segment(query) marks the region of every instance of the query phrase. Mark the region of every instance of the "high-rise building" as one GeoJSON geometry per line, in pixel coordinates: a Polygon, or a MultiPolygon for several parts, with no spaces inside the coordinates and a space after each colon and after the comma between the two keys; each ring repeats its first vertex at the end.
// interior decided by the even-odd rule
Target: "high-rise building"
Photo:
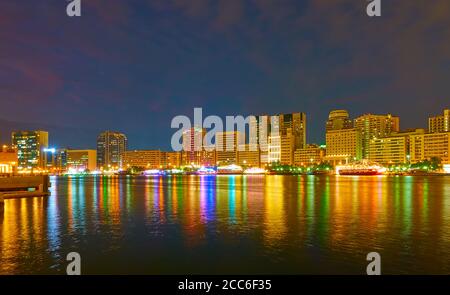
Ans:
{"type": "Polygon", "coordinates": [[[35,169],[44,169],[46,165],[46,162],[44,150],[48,148],[48,132],[44,131],[18,131],[12,133],[12,144],[17,151],[18,155],[18,169],[26,169],[30,170],[35,169]]]}
{"type": "Polygon", "coordinates": [[[429,127],[429,132],[431,133],[444,132],[449,132],[450,130],[450,109],[445,109],[443,113],[443,115],[433,116],[435,117],[430,117],[428,121],[429,127]]]}
{"type": "Polygon", "coordinates": [[[75,170],[79,172],[92,171],[96,170],[97,166],[97,150],[67,150],[67,158],[66,162],[67,166],[66,166],[68,170],[75,170]]]}
{"type": "Polygon", "coordinates": [[[260,157],[260,151],[250,144],[244,144],[246,145],[241,145],[239,149],[238,150],[238,164],[244,167],[259,167],[261,166],[260,157]]]}
{"type": "Polygon", "coordinates": [[[279,114],[279,121],[280,135],[286,135],[290,132],[294,139],[294,149],[300,149],[306,147],[306,113],[292,113],[290,114],[279,114]]]}
{"type": "Polygon", "coordinates": [[[410,157],[411,163],[422,162],[420,161],[429,160],[434,157],[441,159],[443,164],[450,164],[450,132],[440,132],[438,133],[432,133],[424,134],[412,135],[410,141],[410,157]]]}
{"type": "Polygon", "coordinates": [[[270,137],[269,135],[268,154],[268,163],[277,163],[281,162],[281,136],[279,135],[271,135],[270,137]]]}
{"type": "Polygon", "coordinates": [[[281,134],[280,127],[279,116],[272,116],[270,119],[270,132],[268,138],[268,163],[277,163],[281,162],[281,134]]]}
{"type": "Polygon", "coordinates": [[[391,136],[384,138],[375,138],[370,141],[369,150],[369,160],[385,165],[406,163],[408,154],[407,147],[407,137],[403,136],[391,136]]]}
{"type": "Polygon", "coordinates": [[[285,134],[281,134],[280,139],[280,163],[284,165],[293,165],[294,163],[295,140],[295,138],[293,134],[292,133],[292,129],[288,127],[285,134]]]}
{"type": "Polygon", "coordinates": [[[67,165],[67,150],[65,149],[64,149],[47,148],[43,150],[43,155],[45,163],[45,170],[52,173],[60,173],[66,171],[67,165]]]}
{"type": "Polygon", "coordinates": [[[203,140],[206,133],[206,129],[199,127],[192,127],[192,128],[184,130],[182,134],[182,145],[183,149],[182,154],[182,159],[183,165],[194,165],[198,166],[202,165],[203,151],[203,140]]]}
{"type": "Polygon", "coordinates": [[[56,170],[60,172],[65,171],[66,171],[67,167],[67,149],[57,149],[56,152],[56,158],[55,160],[56,170]]]}
{"type": "Polygon", "coordinates": [[[270,130],[268,144],[269,142],[268,151],[268,163],[277,162],[289,165],[293,164],[293,154],[296,149],[303,149],[306,145],[306,113],[292,113],[290,114],[281,114],[271,117],[270,124],[270,130]]]}
{"type": "Polygon", "coordinates": [[[321,146],[314,144],[309,144],[303,149],[297,149],[294,153],[294,165],[299,166],[309,166],[307,165],[317,164],[321,163],[324,159],[325,155],[325,146],[321,146]]]}
{"type": "Polygon", "coordinates": [[[269,147],[270,125],[271,117],[267,115],[262,115],[260,116],[255,116],[251,117],[249,124],[249,143],[252,150],[254,148],[259,150],[260,154],[260,162],[262,166],[266,165],[269,161],[269,147]]]}
{"type": "Polygon", "coordinates": [[[164,153],[159,150],[130,150],[132,151],[127,151],[123,153],[123,167],[126,168],[135,167],[151,169],[157,169],[161,168],[164,164],[164,153]]]}
{"type": "MultiPolygon", "coordinates": [[[[347,163],[356,160],[360,160],[362,156],[362,145],[361,132],[353,127],[346,110],[334,110],[330,112],[328,120],[326,123],[326,155],[323,159],[336,165],[337,164],[347,163]]],[[[302,164],[305,161],[301,161],[302,164]]]]}
{"type": "Polygon", "coordinates": [[[283,162],[293,162],[293,152],[295,149],[304,148],[306,145],[306,113],[291,113],[289,114],[280,114],[272,116],[265,115],[257,116],[249,122],[249,132],[250,130],[249,144],[256,144],[260,151],[260,161],[263,166],[268,163],[277,162],[281,162],[283,157],[283,162]],[[293,142],[293,147],[291,149],[291,139],[293,142]],[[284,142],[284,148],[282,148],[282,142],[284,142]],[[288,153],[282,155],[282,151],[288,153]]]}
{"type": "Polygon", "coordinates": [[[330,162],[335,165],[338,164],[342,164],[361,159],[362,155],[362,145],[361,134],[359,130],[352,128],[354,129],[349,129],[333,130],[326,132],[326,153],[325,160],[330,162]]]}
{"type": "Polygon", "coordinates": [[[55,172],[56,168],[56,149],[54,148],[48,148],[43,150],[43,154],[45,163],[44,166],[45,170],[53,172],[55,172]]]}
{"type": "Polygon", "coordinates": [[[127,149],[127,137],[122,133],[110,131],[105,131],[100,134],[97,139],[97,164],[98,168],[103,169],[118,169],[123,167],[122,159],[123,154],[127,149]]]}
{"type": "Polygon", "coordinates": [[[329,113],[329,117],[327,122],[326,123],[326,131],[337,130],[345,129],[349,129],[353,128],[353,123],[349,116],[348,112],[345,110],[334,110],[329,113]]]}
{"type": "Polygon", "coordinates": [[[393,132],[390,136],[381,138],[375,138],[370,141],[369,148],[369,155],[368,159],[383,165],[400,164],[407,163],[410,159],[410,146],[411,136],[416,135],[425,134],[425,129],[415,129],[399,132],[393,132]]]}
{"type": "Polygon", "coordinates": [[[164,153],[163,157],[164,161],[163,166],[166,168],[176,168],[181,166],[181,152],[173,151],[168,151],[166,152],[162,152],[164,153]]]}
{"type": "Polygon", "coordinates": [[[43,152],[44,159],[45,165],[44,167],[46,171],[53,173],[58,173],[62,172],[66,170],[67,158],[66,150],[64,149],[46,148],[43,152]]]}
{"type": "Polygon", "coordinates": [[[202,156],[201,165],[206,167],[209,166],[215,166],[217,162],[215,146],[206,146],[203,151],[202,154],[202,156]]]}
{"type": "Polygon", "coordinates": [[[393,132],[399,132],[399,117],[393,116],[391,114],[383,115],[366,114],[359,117],[354,120],[354,125],[355,129],[361,133],[362,143],[362,159],[368,159],[369,153],[369,146],[372,139],[380,138],[389,136],[393,132]]]}
{"type": "Polygon", "coordinates": [[[215,136],[216,152],[216,159],[217,165],[238,164],[238,146],[244,144],[245,142],[244,134],[238,131],[225,131],[223,132],[216,132],[215,136]]]}

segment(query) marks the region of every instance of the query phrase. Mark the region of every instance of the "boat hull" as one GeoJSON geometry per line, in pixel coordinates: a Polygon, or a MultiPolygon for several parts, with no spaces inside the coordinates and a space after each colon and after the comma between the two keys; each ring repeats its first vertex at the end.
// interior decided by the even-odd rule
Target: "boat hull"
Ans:
{"type": "Polygon", "coordinates": [[[348,169],[343,170],[339,170],[339,175],[380,175],[383,174],[378,171],[379,170],[372,169],[348,169]]]}

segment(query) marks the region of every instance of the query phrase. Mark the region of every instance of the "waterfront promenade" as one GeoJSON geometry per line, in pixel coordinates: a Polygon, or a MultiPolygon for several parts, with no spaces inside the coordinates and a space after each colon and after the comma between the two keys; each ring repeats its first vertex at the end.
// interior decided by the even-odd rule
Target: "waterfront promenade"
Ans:
{"type": "Polygon", "coordinates": [[[23,198],[34,197],[41,197],[49,195],[49,191],[50,183],[48,175],[43,175],[39,176],[16,176],[4,177],[0,178],[0,204],[3,204],[5,199],[23,198]]]}

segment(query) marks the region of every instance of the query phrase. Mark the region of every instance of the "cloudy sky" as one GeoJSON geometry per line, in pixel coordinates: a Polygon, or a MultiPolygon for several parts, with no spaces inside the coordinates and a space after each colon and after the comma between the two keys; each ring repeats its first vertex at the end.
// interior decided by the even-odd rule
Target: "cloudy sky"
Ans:
{"type": "Polygon", "coordinates": [[[348,109],[352,117],[365,113],[391,113],[401,116],[401,128],[426,127],[429,114],[437,114],[450,105],[450,0],[411,1],[407,0],[382,0],[382,17],[369,18],[365,11],[368,2],[364,0],[140,0],[82,0],[82,16],[70,18],[66,14],[67,0],[46,0],[34,1],[0,0],[0,119],[18,122],[26,122],[80,129],[86,136],[78,139],[69,134],[49,139],[60,144],[94,147],[97,133],[105,129],[120,130],[128,135],[131,148],[169,148],[171,135],[170,122],[175,115],[193,115],[193,107],[202,107],[205,114],[224,115],[268,114],[299,111],[308,113],[308,142],[324,142],[324,123],[330,110],[337,108],[348,109]]]}

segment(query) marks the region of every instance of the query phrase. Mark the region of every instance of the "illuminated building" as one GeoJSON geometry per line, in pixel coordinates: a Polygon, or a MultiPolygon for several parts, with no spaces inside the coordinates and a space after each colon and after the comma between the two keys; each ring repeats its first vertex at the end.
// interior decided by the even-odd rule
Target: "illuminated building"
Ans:
{"type": "Polygon", "coordinates": [[[349,116],[348,112],[345,110],[334,110],[329,113],[329,117],[327,122],[326,123],[326,131],[337,130],[345,129],[349,129],[353,128],[353,123],[349,116]]]}
{"type": "Polygon", "coordinates": [[[389,136],[393,132],[399,132],[399,117],[393,116],[391,114],[383,115],[366,114],[359,117],[354,120],[354,125],[355,129],[359,131],[361,135],[362,143],[362,159],[368,159],[369,153],[369,146],[372,139],[385,137],[389,136]]]}
{"type": "Polygon", "coordinates": [[[215,165],[216,161],[215,156],[216,158],[215,146],[209,147],[204,147],[203,142],[206,131],[204,128],[197,127],[193,127],[184,131],[183,130],[182,140],[183,150],[181,154],[181,164],[185,166],[193,165],[196,166],[211,166],[215,165]]]}
{"type": "Polygon", "coordinates": [[[65,149],[64,149],[47,148],[43,150],[43,154],[45,165],[45,171],[56,173],[66,171],[67,165],[67,150],[65,149]]]}
{"type": "Polygon", "coordinates": [[[183,131],[182,136],[182,145],[183,149],[182,154],[182,165],[194,165],[198,166],[202,164],[203,144],[203,139],[206,132],[204,128],[196,127],[191,128],[183,131]]]}
{"type": "Polygon", "coordinates": [[[450,130],[450,109],[445,109],[442,115],[431,117],[429,118],[428,122],[429,128],[429,132],[432,133],[445,132],[449,132],[450,130]]]}
{"type": "Polygon", "coordinates": [[[226,131],[224,132],[218,132],[215,134],[216,154],[216,159],[217,165],[236,164],[238,161],[238,145],[244,144],[245,140],[242,133],[238,131],[226,131]]]}
{"type": "Polygon", "coordinates": [[[260,126],[259,121],[263,118],[268,117],[266,116],[249,116],[250,120],[249,121],[249,133],[248,137],[249,139],[249,143],[253,145],[258,145],[259,141],[259,132],[260,126]]]}
{"type": "Polygon", "coordinates": [[[354,129],[349,129],[333,130],[326,132],[326,153],[325,160],[330,162],[335,165],[338,164],[342,164],[361,159],[362,151],[362,145],[361,134],[358,130],[354,129]]]}
{"type": "Polygon", "coordinates": [[[371,140],[369,146],[369,160],[382,164],[399,164],[407,162],[407,137],[403,136],[391,136],[393,137],[380,138],[376,138],[371,140]]]}
{"type": "Polygon", "coordinates": [[[303,148],[306,146],[306,115],[303,113],[293,113],[289,114],[281,114],[277,115],[277,120],[271,120],[269,143],[269,162],[278,162],[289,165],[293,164],[293,155],[295,150],[303,148]]]}
{"type": "Polygon", "coordinates": [[[305,166],[313,164],[317,164],[321,163],[324,159],[325,155],[325,146],[321,146],[313,144],[309,144],[303,149],[297,149],[294,153],[294,165],[299,166],[305,166]]]}
{"type": "Polygon", "coordinates": [[[83,172],[87,170],[90,171],[95,171],[97,167],[97,150],[67,150],[67,170],[75,170],[79,172],[83,172]]]}
{"type": "Polygon", "coordinates": [[[56,170],[59,171],[65,171],[67,167],[67,149],[57,149],[56,152],[55,162],[56,170]]]}
{"type": "Polygon", "coordinates": [[[249,144],[253,146],[256,144],[256,148],[260,150],[260,159],[261,165],[266,165],[269,161],[269,143],[270,127],[270,123],[271,117],[267,115],[263,115],[259,116],[255,116],[251,117],[249,124],[249,144]]]}
{"type": "Polygon", "coordinates": [[[246,144],[245,145],[241,145],[239,149],[238,150],[238,163],[240,166],[247,167],[260,167],[261,163],[260,162],[260,152],[256,146],[257,145],[246,144]]]}
{"type": "Polygon", "coordinates": [[[145,168],[152,169],[159,169],[164,165],[164,161],[163,157],[165,153],[159,150],[134,150],[132,151],[127,151],[123,153],[123,164],[124,168],[135,167],[145,168]]]}
{"type": "Polygon", "coordinates": [[[204,166],[215,166],[217,162],[215,146],[211,146],[207,147],[204,147],[204,150],[202,151],[201,160],[201,165],[204,166]]]}
{"type": "Polygon", "coordinates": [[[284,165],[293,165],[294,161],[295,139],[291,129],[289,127],[284,135],[283,133],[280,137],[280,163],[284,165]]]}
{"type": "Polygon", "coordinates": [[[268,149],[269,147],[268,154],[268,163],[276,163],[281,161],[281,136],[277,135],[271,135],[273,136],[269,136],[269,142],[268,149]]]}
{"type": "Polygon", "coordinates": [[[109,131],[105,131],[98,136],[97,141],[97,167],[101,169],[114,169],[116,170],[122,167],[122,158],[123,154],[127,149],[127,138],[123,133],[109,131]]]}
{"type": "Polygon", "coordinates": [[[279,130],[281,136],[287,136],[288,133],[292,134],[294,142],[294,149],[300,149],[306,146],[306,113],[292,113],[290,114],[282,114],[278,115],[279,117],[279,130]]]}
{"type": "Polygon", "coordinates": [[[45,170],[50,171],[56,169],[56,149],[54,148],[48,148],[43,150],[43,154],[45,163],[45,170]]]}
{"type": "Polygon", "coordinates": [[[422,134],[426,133],[424,129],[417,129],[415,130],[411,130],[400,132],[393,132],[390,136],[381,138],[375,138],[370,141],[369,148],[369,160],[382,164],[388,165],[393,164],[401,164],[406,163],[410,160],[408,157],[410,154],[410,140],[412,135],[422,134]]]}
{"type": "Polygon", "coordinates": [[[171,151],[166,151],[168,152],[163,152],[164,164],[162,165],[166,168],[173,168],[180,167],[181,165],[181,152],[171,151]]]}
{"type": "Polygon", "coordinates": [[[297,149],[304,148],[306,145],[306,114],[298,112],[297,113],[279,114],[272,116],[265,115],[256,117],[256,120],[251,120],[249,125],[250,133],[249,143],[257,143],[261,151],[260,156],[261,165],[274,162],[278,162],[293,163],[293,152],[297,149]]]}
{"type": "Polygon", "coordinates": [[[281,136],[280,129],[279,116],[272,116],[270,122],[270,131],[268,139],[268,163],[276,163],[281,161],[281,136]]]}
{"type": "Polygon", "coordinates": [[[7,146],[2,146],[1,150],[0,151],[0,175],[5,174],[12,174],[16,172],[18,161],[18,156],[17,151],[7,146]]]}
{"type": "Polygon", "coordinates": [[[35,169],[42,169],[46,167],[45,155],[44,150],[48,148],[48,132],[44,131],[18,131],[12,133],[12,143],[18,154],[18,168],[30,170],[35,169]]]}
{"type": "MultiPolygon", "coordinates": [[[[59,173],[63,172],[67,170],[67,149],[62,149],[48,148],[44,150],[44,156],[46,165],[45,168],[46,171],[54,173],[59,173]]],[[[95,165],[96,167],[96,162],[95,165]]]]}
{"type": "Polygon", "coordinates": [[[434,157],[441,159],[443,164],[450,164],[449,153],[450,155],[450,145],[449,140],[450,132],[441,132],[439,133],[432,133],[416,135],[412,135],[410,141],[410,153],[411,163],[422,162],[420,161],[429,160],[434,157]]]}

